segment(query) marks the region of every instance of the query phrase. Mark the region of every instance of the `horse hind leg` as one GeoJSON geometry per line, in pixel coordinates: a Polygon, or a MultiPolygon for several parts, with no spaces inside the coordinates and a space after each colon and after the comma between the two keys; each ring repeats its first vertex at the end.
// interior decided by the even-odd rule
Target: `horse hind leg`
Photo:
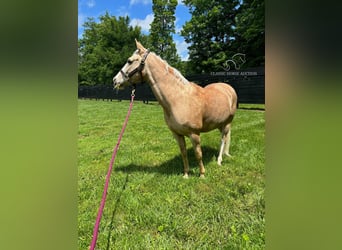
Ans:
{"type": "Polygon", "coordinates": [[[219,154],[217,161],[218,165],[222,166],[222,159],[223,153],[228,156],[231,157],[231,156],[229,153],[230,143],[231,135],[230,124],[227,124],[221,131],[221,142],[219,154]]]}
{"type": "Polygon", "coordinates": [[[226,141],[226,142],[224,150],[225,155],[229,157],[232,157],[229,152],[230,146],[231,136],[231,132],[230,128],[227,134],[226,141]]]}
{"type": "Polygon", "coordinates": [[[222,161],[222,156],[225,145],[224,139],[222,137],[221,142],[221,144],[219,154],[217,161],[218,165],[222,166],[221,165],[222,161]]]}

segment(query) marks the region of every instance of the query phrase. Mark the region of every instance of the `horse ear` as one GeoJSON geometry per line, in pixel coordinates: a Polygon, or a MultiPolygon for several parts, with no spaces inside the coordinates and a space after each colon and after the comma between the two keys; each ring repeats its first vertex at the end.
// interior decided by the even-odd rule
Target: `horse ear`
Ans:
{"type": "Polygon", "coordinates": [[[136,38],[135,40],[137,49],[141,52],[144,53],[146,50],[142,44],[138,41],[137,40],[136,38]]]}

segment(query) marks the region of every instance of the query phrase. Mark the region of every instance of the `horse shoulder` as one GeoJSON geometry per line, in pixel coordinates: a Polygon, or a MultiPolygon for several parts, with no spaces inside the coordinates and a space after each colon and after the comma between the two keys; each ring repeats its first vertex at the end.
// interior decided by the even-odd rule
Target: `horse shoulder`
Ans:
{"type": "Polygon", "coordinates": [[[202,127],[202,120],[203,112],[205,104],[203,100],[204,95],[203,88],[194,84],[190,84],[192,85],[187,86],[182,93],[178,93],[171,106],[170,113],[166,114],[166,121],[170,129],[180,134],[186,134],[190,131],[200,131],[202,127]]]}

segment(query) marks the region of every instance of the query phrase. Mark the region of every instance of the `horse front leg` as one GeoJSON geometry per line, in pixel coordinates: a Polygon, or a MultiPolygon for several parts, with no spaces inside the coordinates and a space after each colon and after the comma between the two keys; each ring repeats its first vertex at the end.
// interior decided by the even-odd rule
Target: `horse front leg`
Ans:
{"type": "Polygon", "coordinates": [[[195,153],[196,158],[198,162],[200,171],[200,177],[203,178],[205,173],[205,170],[204,165],[202,159],[202,152],[200,142],[200,135],[198,134],[191,134],[190,137],[190,139],[192,143],[195,153]]]}
{"type": "Polygon", "coordinates": [[[179,146],[183,162],[184,169],[184,173],[183,177],[186,178],[188,178],[189,169],[189,165],[187,155],[186,144],[185,139],[183,135],[178,135],[180,134],[173,133],[174,136],[179,146]]]}

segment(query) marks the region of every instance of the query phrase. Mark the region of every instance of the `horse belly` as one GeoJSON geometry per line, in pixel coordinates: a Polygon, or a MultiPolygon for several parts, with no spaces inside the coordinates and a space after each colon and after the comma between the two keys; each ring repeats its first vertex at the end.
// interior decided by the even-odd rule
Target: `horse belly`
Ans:
{"type": "Polygon", "coordinates": [[[189,112],[188,113],[186,109],[181,110],[183,111],[177,110],[179,111],[171,114],[169,114],[164,112],[164,118],[170,130],[177,133],[178,134],[184,135],[188,135],[194,132],[200,132],[202,128],[203,124],[202,119],[202,115],[198,114],[195,113],[197,112],[189,112]]]}
{"type": "Polygon", "coordinates": [[[207,132],[215,129],[220,128],[226,124],[228,123],[229,119],[229,114],[228,116],[224,115],[226,116],[214,117],[204,117],[203,122],[202,129],[201,127],[201,132],[207,132]],[[222,119],[223,118],[225,119],[222,119]]]}

